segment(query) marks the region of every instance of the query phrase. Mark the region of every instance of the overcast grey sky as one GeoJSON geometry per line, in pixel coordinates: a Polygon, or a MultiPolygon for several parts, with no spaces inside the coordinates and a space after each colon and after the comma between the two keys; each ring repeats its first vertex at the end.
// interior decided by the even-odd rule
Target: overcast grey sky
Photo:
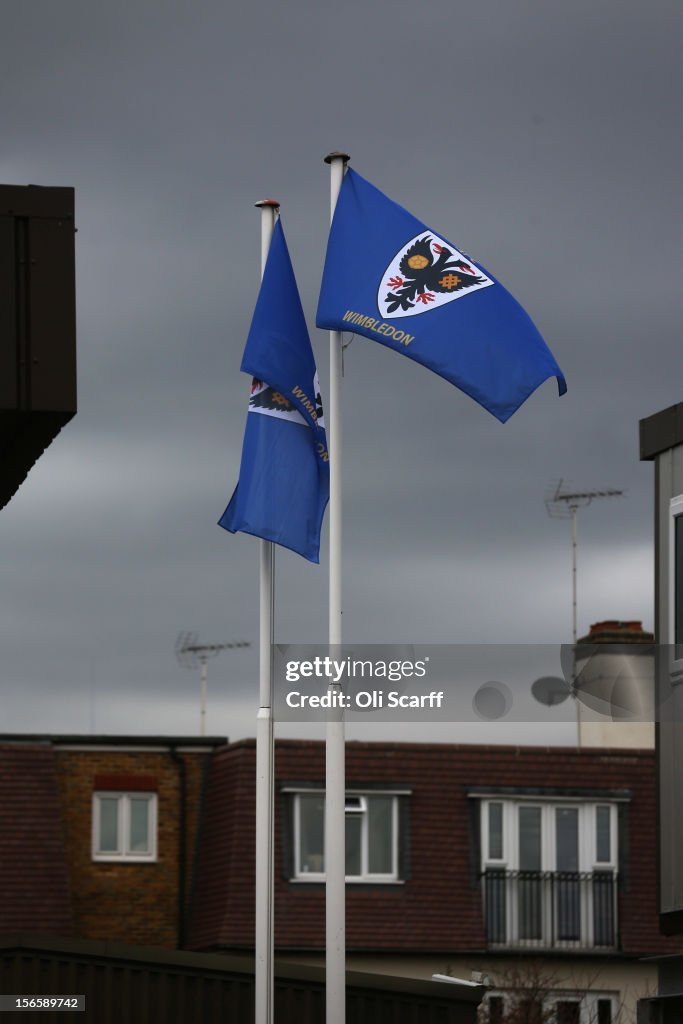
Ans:
{"type": "MultiPolygon", "coordinates": [[[[257,638],[257,542],[215,526],[237,479],[249,381],[237,371],[259,282],[259,217],[252,204],[266,195],[278,198],[324,387],[327,377],[327,336],[313,325],[328,224],[328,150],[346,149],[359,173],[487,266],[529,310],[565,373],[570,391],[561,400],[551,379],[504,426],[444,380],[381,346],[358,337],[346,353],[344,391],[344,636],[352,642],[567,642],[571,631],[569,523],[547,518],[543,493],[559,476],[580,487],[625,487],[628,497],[596,504],[579,515],[579,632],[602,618],[638,618],[652,629],[652,467],[638,462],[637,420],[683,398],[680,328],[681,4],[672,0],[493,0],[476,6],[459,0],[261,4],[152,2],[118,5],[46,0],[2,8],[0,182],[76,187],[79,410],[0,516],[3,581],[0,614],[2,731],[195,732],[198,726],[198,677],[176,665],[173,650],[178,630],[193,628],[205,642],[257,638]]],[[[285,552],[277,558],[277,638],[293,642],[325,641],[327,570],[285,552]]],[[[256,649],[219,656],[210,666],[208,731],[233,737],[252,735],[257,665],[256,649]]],[[[445,725],[442,739],[473,735],[445,725]]]]}

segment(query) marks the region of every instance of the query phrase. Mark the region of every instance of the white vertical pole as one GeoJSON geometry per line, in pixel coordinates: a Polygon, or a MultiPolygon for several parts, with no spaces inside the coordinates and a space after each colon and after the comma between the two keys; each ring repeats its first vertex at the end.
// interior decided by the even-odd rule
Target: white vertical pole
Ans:
{"type": "MultiPolygon", "coordinates": [[[[272,710],[272,648],[274,636],[274,551],[272,542],[260,540],[259,614],[259,706],[256,725],[256,822],[255,877],[256,897],[255,920],[255,1024],[273,1024],[274,899],[273,895],[274,861],[274,740],[272,710]]],[[[261,211],[261,276],[262,278],[279,207],[277,202],[267,199],[255,204],[261,211]]]]}
{"type": "Polygon", "coordinates": [[[206,656],[200,656],[200,736],[205,736],[206,705],[207,705],[207,685],[208,665],[206,656]]]}
{"type": "MultiPolygon", "coordinates": [[[[337,715],[331,710],[327,726],[326,748],[325,855],[326,889],[326,1024],[346,1024],[345,998],[346,967],[345,962],[345,737],[343,712],[340,707],[337,715]]],[[[330,367],[328,441],[330,457],[329,543],[330,553],[329,580],[329,644],[333,645],[342,643],[342,475],[341,406],[342,332],[330,331],[330,367]]],[[[330,193],[332,218],[342,183],[348,154],[333,152],[324,159],[330,166],[330,193]]],[[[336,695],[341,694],[341,684],[330,683],[329,690],[336,695]]]]}
{"type": "Polygon", "coordinates": [[[571,505],[571,512],[572,536],[572,642],[576,646],[577,638],[577,587],[576,583],[577,565],[577,506],[571,505]]]}
{"type": "MultiPolygon", "coordinates": [[[[572,687],[574,687],[576,676],[577,613],[577,505],[571,505],[572,549],[572,644],[573,658],[572,687]]],[[[580,700],[575,700],[577,720],[577,749],[581,748],[582,743],[581,710],[580,700]]]]}

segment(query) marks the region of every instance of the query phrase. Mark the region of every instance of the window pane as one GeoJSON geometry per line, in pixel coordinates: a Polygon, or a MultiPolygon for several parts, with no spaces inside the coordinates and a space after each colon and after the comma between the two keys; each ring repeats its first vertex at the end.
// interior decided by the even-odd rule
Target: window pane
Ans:
{"type": "Polygon", "coordinates": [[[520,999],[514,1010],[514,1019],[520,1024],[543,1024],[544,1017],[543,1010],[543,1005],[541,1001],[537,999],[520,999]]]}
{"type": "Polygon", "coordinates": [[[597,1024],[612,1024],[612,1003],[611,999],[597,999],[597,1024]]]}
{"type": "Polygon", "coordinates": [[[368,797],[368,869],[371,874],[393,874],[393,813],[394,799],[390,797],[368,797]]]}
{"type": "MultiPolygon", "coordinates": [[[[674,544],[675,550],[674,563],[674,643],[683,645],[683,514],[675,517],[675,537],[674,544]]],[[[676,650],[675,657],[681,657],[681,652],[676,650]]]]}
{"type": "Polygon", "coordinates": [[[557,875],[554,880],[554,915],[556,923],[556,936],[559,941],[579,941],[581,937],[581,884],[577,872],[565,872],[557,875]]]}
{"type": "Polygon", "coordinates": [[[578,808],[556,808],[556,870],[562,872],[573,872],[578,871],[578,808]]]}
{"type": "Polygon", "coordinates": [[[488,810],[489,845],[488,854],[489,859],[503,859],[503,851],[502,820],[503,805],[499,803],[489,803],[488,810]]]}
{"type": "Polygon", "coordinates": [[[520,806],[519,811],[519,864],[520,870],[541,870],[541,808],[520,806]]]}
{"type": "Polygon", "coordinates": [[[556,1012],[556,1020],[557,1024],[580,1024],[580,1005],[578,1001],[559,1001],[555,1004],[556,1012]]]}
{"type": "Polygon", "coordinates": [[[484,872],[486,929],[488,940],[492,943],[505,943],[507,938],[508,875],[503,869],[489,868],[484,872]]]}
{"type": "Polygon", "coordinates": [[[593,922],[594,944],[598,946],[613,947],[616,939],[615,928],[615,887],[616,877],[611,870],[594,871],[592,888],[593,892],[593,922]]]}
{"type": "Polygon", "coordinates": [[[130,798],[130,844],[129,849],[131,853],[145,853],[150,851],[149,840],[149,798],[130,798]]]}
{"type": "Polygon", "coordinates": [[[118,841],[118,822],[117,824],[119,798],[99,798],[99,852],[118,852],[119,848],[118,841]]]}
{"type": "Polygon", "coordinates": [[[596,861],[602,863],[611,862],[610,807],[606,806],[598,806],[596,809],[596,861]]]}
{"type": "Polygon", "coordinates": [[[489,1024],[502,1024],[504,1016],[504,1002],[502,996],[490,996],[487,1001],[488,1013],[488,1018],[489,1024]]]}
{"type": "Polygon", "coordinates": [[[521,871],[516,881],[518,932],[520,940],[541,940],[543,935],[544,884],[543,876],[530,869],[526,871],[521,871]]]}
{"type": "Polygon", "coordinates": [[[320,873],[324,871],[324,796],[316,794],[303,794],[298,797],[299,803],[300,847],[300,862],[298,866],[299,873],[313,872],[320,873]]]}
{"type": "Polygon", "coordinates": [[[346,840],[346,876],[359,876],[361,873],[361,837],[363,816],[356,813],[346,815],[345,842],[346,840]]]}

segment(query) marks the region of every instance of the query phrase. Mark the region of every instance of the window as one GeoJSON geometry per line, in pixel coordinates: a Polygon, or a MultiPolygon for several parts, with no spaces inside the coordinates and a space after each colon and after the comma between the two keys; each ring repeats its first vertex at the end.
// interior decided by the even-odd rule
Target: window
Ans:
{"type": "Polygon", "coordinates": [[[675,645],[673,655],[675,661],[683,661],[683,494],[671,499],[670,506],[670,587],[669,600],[670,604],[669,625],[669,642],[675,645]]]}
{"type": "Polygon", "coordinates": [[[491,995],[486,998],[485,1010],[487,1010],[488,1024],[503,1024],[505,1013],[504,997],[497,995],[491,995]]]}
{"type": "MultiPolygon", "coordinates": [[[[346,799],[346,876],[348,881],[398,881],[398,797],[396,793],[367,793],[348,793],[346,799]]],[[[294,793],[294,878],[303,881],[324,881],[324,814],[325,798],[323,792],[312,791],[294,793]]]]}
{"type": "Polygon", "coordinates": [[[483,1012],[482,1017],[483,1024],[612,1024],[618,999],[616,994],[584,990],[580,992],[545,989],[543,978],[537,977],[531,967],[526,986],[523,977],[517,979],[515,986],[508,989],[487,994],[482,1005],[483,1012]]]}
{"type": "Polygon", "coordinates": [[[580,1000],[572,999],[570,1000],[557,1000],[554,1005],[554,1013],[556,1024],[580,1024],[580,1000]]]}
{"type": "Polygon", "coordinates": [[[611,995],[586,992],[582,995],[577,995],[567,998],[556,992],[554,996],[548,998],[550,1024],[612,1024],[614,1005],[614,1001],[611,995]]]}
{"type": "Polygon", "coordinates": [[[93,794],[93,817],[92,850],[93,859],[100,861],[156,861],[156,822],[157,794],[138,792],[127,793],[106,791],[93,794]]]}
{"type": "Polygon", "coordinates": [[[573,948],[613,948],[616,943],[617,822],[616,806],[607,802],[547,801],[532,798],[514,801],[491,798],[482,801],[481,827],[482,867],[485,913],[489,943],[497,945],[573,948]]]}

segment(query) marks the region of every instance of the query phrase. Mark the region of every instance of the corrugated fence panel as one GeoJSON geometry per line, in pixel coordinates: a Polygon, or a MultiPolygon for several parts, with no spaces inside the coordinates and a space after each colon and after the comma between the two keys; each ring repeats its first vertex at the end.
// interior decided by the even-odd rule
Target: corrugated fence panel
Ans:
{"type": "MultiPolygon", "coordinates": [[[[90,943],[62,940],[54,950],[11,948],[9,941],[0,939],[0,992],[17,995],[85,995],[86,1012],[21,1012],[21,1024],[45,1024],[50,1019],[62,1024],[92,1022],[96,1024],[227,1024],[251,1024],[254,1011],[253,961],[248,958],[115,946],[101,942],[90,943]]],[[[348,1024],[476,1024],[476,1011],[484,989],[461,991],[452,985],[355,973],[348,976],[347,1013],[348,1024]]],[[[317,968],[282,964],[278,967],[275,986],[275,1024],[325,1024],[324,970],[317,968]]]]}

